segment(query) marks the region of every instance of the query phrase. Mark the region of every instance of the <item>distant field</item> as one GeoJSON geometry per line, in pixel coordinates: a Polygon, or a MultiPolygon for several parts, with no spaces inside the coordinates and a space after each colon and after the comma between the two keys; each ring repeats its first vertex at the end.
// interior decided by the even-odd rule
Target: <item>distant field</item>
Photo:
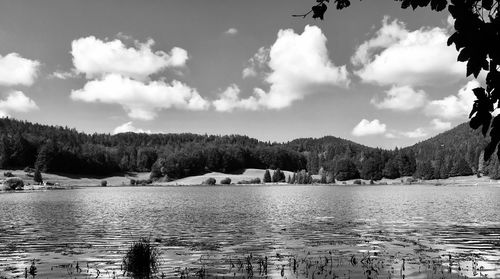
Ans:
{"type": "MultiPolygon", "coordinates": [[[[52,174],[48,173],[42,173],[42,177],[45,182],[57,183],[61,186],[100,186],[102,180],[106,180],[108,186],[115,186],[130,185],[130,179],[143,180],[149,178],[149,172],[142,172],[140,173],[129,173],[125,175],[105,177],[95,177],[79,175],[52,174]]],[[[26,184],[35,184],[32,177],[28,176],[23,170],[0,170],[0,180],[4,179],[4,172],[11,172],[14,176],[22,178],[26,184]]]]}
{"type": "MultiPolygon", "coordinates": [[[[88,176],[42,173],[43,180],[46,182],[56,183],[62,186],[74,186],[79,187],[100,186],[102,180],[107,180],[107,186],[129,186],[131,179],[140,180],[148,180],[150,172],[141,172],[139,173],[128,173],[123,175],[119,175],[102,177],[94,177],[88,176]]],[[[246,180],[251,180],[257,178],[263,179],[265,169],[246,169],[242,174],[229,174],[213,172],[202,175],[188,177],[168,182],[156,182],[152,184],[156,186],[169,186],[200,185],[210,177],[215,179],[218,185],[222,179],[230,178],[232,184],[236,184],[241,181],[246,180]]],[[[446,179],[418,181],[412,184],[438,185],[483,185],[500,184],[500,180],[493,180],[486,176],[478,178],[474,175],[470,176],[459,176],[446,179]]],[[[4,179],[3,172],[11,172],[14,176],[22,178],[27,186],[35,184],[32,177],[28,176],[23,170],[0,170],[0,181],[4,179]]],[[[379,181],[375,181],[375,184],[405,184],[409,176],[396,179],[383,179],[379,181]]],[[[353,185],[355,180],[349,180],[347,181],[337,181],[335,185],[353,185]]],[[[293,172],[284,171],[286,177],[293,176],[293,172]]],[[[369,184],[370,180],[360,180],[364,184],[369,184]]],[[[320,179],[319,175],[313,175],[313,178],[320,179]]],[[[271,176],[275,170],[270,170],[271,176]]]]}
{"type": "MultiPolygon", "coordinates": [[[[202,175],[188,177],[173,181],[169,182],[155,183],[157,185],[197,185],[201,184],[210,177],[216,179],[218,185],[221,180],[227,177],[231,179],[231,183],[235,184],[239,182],[239,181],[248,180],[259,178],[262,180],[266,169],[247,169],[241,174],[226,174],[217,172],[213,172],[202,175]]],[[[293,172],[283,171],[286,177],[293,175],[293,172]]],[[[273,174],[273,170],[270,170],[271,175],[273,174]]]]}

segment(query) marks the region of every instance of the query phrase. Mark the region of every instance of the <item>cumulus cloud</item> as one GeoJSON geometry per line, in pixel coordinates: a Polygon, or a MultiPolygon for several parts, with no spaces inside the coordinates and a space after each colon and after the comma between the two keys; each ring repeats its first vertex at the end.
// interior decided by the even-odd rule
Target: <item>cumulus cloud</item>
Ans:
{"type": "Polygon", "coordinates": [[[274,44],[269,48],[261,48],[258,52],[249,62],[250,66],[243,71],[243,77],[256,76],[259,69],[268,69],[265,73],[265,82],[271,86],[267,92],[260,88],[255,88],[252,97],[248,101],[256,102],[260,108],[275,109],[282,109],[289,106],[295,101],[303,99],[307,96],[328,88],[330,90],[336,86],[347,87],[349,83],[348,73],[345,66],[336,67],[328,56],[328,51],[326,47],[326,38],[319,27],[307,25],[302,34],[295,33],[292,29],[280,30],[274,44]]]}
{"type": "Polygon", "coordinates": [[[219,99],[212,102],[216,110],[222,112],[230,112],[236,109],[252,110],[256,110],[259,108],[259,104],[257,100],[253,95],[245,99],[239,99],[240,90],[238,86],[233,84],[233,85],[229,86],[226,90],[219,95],[219,99]]]}
{"type": "Polygon", "coordinates": [[[446,122],[436,118],[431,120],[431,125],[432,129],[440,131],[441,130],[447,130],[451,128],[451,122],[446,122]]]}
{"type": "Polygon", "coordinates": [[[385,16],[380,30],[378,30],[374,37],[360,45],[351,59],[352,63],[362,68],[354,72],[365,82],[383,85],[415,86],[432,85],[438,85],[444,83],[452,83],[465,77],[465,65],[461,62],[457,62],[457,54],[455,49],[446,45],[449,34],[447,28],[432,28],[424,27],[414,31],[409,31],[403,23],[396,20],[389,22],[389,18],[385,16]]]}
{"type": "Polygon", "coordinates": [[[149,134],[153,133],[149,130],[144,130],[134,127],[132,121],[125,123],[124,124],[117,127],[113,130],[113,134],[125,133],[129,132],[136,133],[145,133],[149,134]]]}
{"type": "Polygon", "coordinates": [[[404,132],[401,133],[401,134],[406,137],[411,138],[421,138],[426,136],[429,134],[422,128],[418,128],[412,131],[404,132]]]}
{"type": "Polygon", "coordinates": [[[121,40],[117,39],[110,41],[104,41],[92,36],[80,38],[73,41],[71,53],[73,57],[73,63],[77,72],[85,74],[87,78],[101,77],[107,74],[114,73],[140,80],[146,80],[150,75],[158,72],[168,67],[180,67],[185,66],[188,56],[187,51],[179,47],[175,47],[168,53],[161,51],[153,51],[152,48],[155,42],[151,39],[143,43],[136,41],[134,47],[127,47],[121,40]]]}
{"type": "Polygon", "coordinates": [[[355,136],[364,136],[381,134],[385,133],[386,129],[386,125],[382,123],[377,119],[375,119],[371,121],[365,120],[367,119],[363,119],[353,128],[352,133],[355,136]]]}
{"type": "Polygon", "coordinates": [[[191,110],[207,110],[210,104],[194,89],[178,81],[174,81],[169,84],[163,81],[142,82],[116,74],[108,74],[103,79],[88,81],[82,89],[72,91],[71,96],[72,99],[86,102],[98,102],[110,104],[120,104],[132,119],[152,120],[156,117],[159,110],[173,108],[191,110]]]}
{"type": "Polygon", "coordinates": [[[22,57],[16,53],[11,53],[4,56],[0,56],[0,85],[10,86],[17,85],[24,85],[28,86],[32,85],[37,76],[39,65],[40,67],[40,62],[33,60],[27,59],[22,57]]]}
{"type": "Polygon", "coordinates": [[[429,102],[425,109],[425,113],[430,116],[440,117],[446,119],[459,119],[466,118],[470,112],[473,104],[476,98],[472,90],[481,85],[476,81],[469,81],[465,86],[460,89],[457,95],[451,95],[444,98],[440,100],[436,100],[429,102]]]}
{"type": "Polygon", "coordinates": [[[415,90],[409,86],[404,86],[398,87],[394,86],[386,92],[386,95],[384,99],[378,102],[374,97],[370,102],[380,109],[388,109],[398,111],[407,111],[422,107],[425,103],[427,98],[426,93],[422,90],[415,90]]]}
{"type": "Polygon", "coordinates": [[[258,52],[254,54],[254,56],[248,60],[248,66],[244,68],[243,72],[242,73],[243,78],[254,77],[258,75],[258,73],[264,73],[269,71],[270,70],[268,66],[270,48],[260,47],[262,48],[259,48],[258,52]]]}
{"type": "Polygon", "coordinates": [[[225,34],[230,35],[234,35],[238,34],[238,30],[235,28],[230,28],[224,32],[225,34]]]}
{"type": "Polygon", "coordinates": [[[0,117],[5,117],[9,116],[14,112],[20,112],[25,113],[34,110],[38,109],[38,107],[34,101],[28,97],[21,91],[14,91],[10,92],[4,100],[0,100],[0,117]]]}

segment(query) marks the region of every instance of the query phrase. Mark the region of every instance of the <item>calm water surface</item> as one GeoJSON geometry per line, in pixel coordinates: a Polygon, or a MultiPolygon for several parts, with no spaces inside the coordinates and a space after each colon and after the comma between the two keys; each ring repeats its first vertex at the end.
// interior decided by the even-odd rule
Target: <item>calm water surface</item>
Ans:
{"type": "Polygon", "coordinates": [[[231,276],[244,273],[238,266],[245,256],[269,257],[269,277],[281,277],[282,269],[288,277],[305,277],[321,269],[312,266],[328,266],[324,276],[346,278],[448,278],[479,277],[500,278],[500,186],[399,186],[236,186],[214,187],[146,187],[86,188],[71,190],[0,194],[0,276],[24,278],[24,270],[34,258],[38,273],[36,278],[96,278],[122,278],[121,260],[129,244],[140,237],[149,237],[162,250],[161,270],[168,277],[179,276],[186,267],[191,274],[203,266],[212,274],[231,276]],[[297,260],[302,273],[292,273],[291,258],[297,260]],[[379,265],[376,276],[367,271],[366,263],[379,265]],[[74,270],[77,260],[83,271],[79,273],[74,270]]]}

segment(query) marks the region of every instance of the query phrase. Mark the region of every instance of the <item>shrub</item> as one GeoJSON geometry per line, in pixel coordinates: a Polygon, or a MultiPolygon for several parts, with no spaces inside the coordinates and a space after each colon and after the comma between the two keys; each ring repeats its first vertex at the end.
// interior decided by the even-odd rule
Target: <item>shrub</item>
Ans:
{"type": "Polygon", "coordinates": [[[107,181],[106,180],[102,180],[101,183],[101,187],[106,187],[107,185],[107,181]]]}
{"type": "Polygon", "coordinates": [[[150,240],[142,237],[139,241],[132,243],[123,259],[123,265],[125,270],[133,275],[133,278],[149,278],[158,271],[159,259],[160,253],[159,249],[151,245],[150,240]]]}
{"type": "Polygon", "coordinates": [[[135,181],[135,185],[139,185],[144,186],[150,184],[152,184],[153,180],[151,179],[148,179],[144,180],[137,180],[135,181]]]}
{"type": "Polygon", "coordinates": [[[136,186],[136,180],[134,179],[130,179],[130,185],[134,186],[135,184],[136,186]]]}
{"type": "Polygon", "coordinates": [[[354,179],[353,184],[357,185],[361,185],[362,183],[362,181],[358,179],[356,180],[355,181],[354,179]]]}
{"type": "Polygon", "coordinates": [[[43,180],[41,172],[37,169],[36,169],[34,173],[34,182],[39,183],[39,184],[43,183],[43,180]]]}
{"type": "Polygon", "coordinates": [[[255,179],[247,180],[242,180],[237,183],[238,184],[260,184],[262,183],[260,178],[253,178],[255,179]]]}
{"type": "Polygon", "coordinates": [[[22,190],[24,186],[24,183],[22,179],[17,177],[11,177],[7,179],[6,179],[3,184],[5,185],[7,190],[22,190]]]}
{"type": "Polygon", "coordinates": [[[231,184],[231,180],[228,176],[227,178],[221,180],[220,183],[220,184],[227,185],[231,184]]]}
{"type": "Polygon", "coordinates": [[[10,172],[4,172],[3,176],[4,174],[4,177],[14,177],[14,175],[10,172]]]}
{"type": "Polygon", "coordinates": [[[203,182],[203,184],[208,185],[215,185],[216,183],[216,179],[215,179],[211,177],[209,178],[203,182]]]}

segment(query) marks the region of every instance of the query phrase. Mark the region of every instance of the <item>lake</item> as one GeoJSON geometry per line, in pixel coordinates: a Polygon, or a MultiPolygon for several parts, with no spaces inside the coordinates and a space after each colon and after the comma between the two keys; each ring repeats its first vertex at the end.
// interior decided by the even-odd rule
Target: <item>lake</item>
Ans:
{"type": "Polygon", "coordinates": [[[124,278],[120,269],[122,258],[132,241],[147,236],[161,251],[161,271],[165,277],[195,276],[197,271],[204,269],[206,274],[222,277],[257,277],[264,276],[257,263],[267,256],[269,263],[267,277],[272,278],[321,278],[452,278],[477,277],[500,278],[500,186],[425,186],[421,185],[353,186],[239,186],[149,187],[126,187],[86,188],[56,191],[0,193],[0,276],[24,278],[24,272],[34,258],[39,278],[124,278]],[[253,263],[251,273],[246,263],[248,259],[253,263]],[[77,262],[82,271],[75,269],[77,262]]]}

